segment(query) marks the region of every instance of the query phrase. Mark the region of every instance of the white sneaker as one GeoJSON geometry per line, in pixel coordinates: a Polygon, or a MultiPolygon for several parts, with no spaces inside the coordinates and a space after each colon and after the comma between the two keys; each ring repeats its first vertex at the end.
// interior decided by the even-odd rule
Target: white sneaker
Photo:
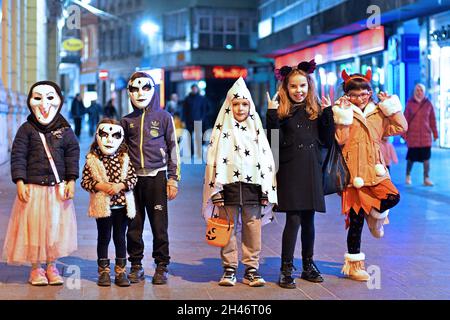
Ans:
{"type": "Polygon", "coordinates": [[[224,271],[224,273],[218,284],[221,286],[234,286],[236,283],[236,272],[235,268],[230,267],[226,267],[224,271]]]}
{"type": "Polygon", "coordinates": [[[411,176],[409,175],[406,176],[406,182],[405,180],[406,184],[407,185],[411,185],[412,183],[411,176]]]}

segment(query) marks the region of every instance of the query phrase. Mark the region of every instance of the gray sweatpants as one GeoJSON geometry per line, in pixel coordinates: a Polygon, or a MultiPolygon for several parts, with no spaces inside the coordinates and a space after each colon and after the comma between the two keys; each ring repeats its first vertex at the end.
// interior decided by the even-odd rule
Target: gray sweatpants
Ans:
{"type": "MultiPolygon", "coordinates": [[[[226,246],[221,249],[221,253],[222,263],[224,267],[238,267],[238,247],[236,233],[239,228],[236,224],[240,219],[241,220],[242,244],[242,262],[246,267],[252,267],[258,269],[259,265],[259,258],[261,250],[261,206],[257,205],[250,205],[241,207],[237,206],[227,206],[225,207],[235,224],[235,226],[229,242],[226,246]],[[239,212],[242,218],[238,219],[239,212]]],[[[219,207],[219,216],[224,219],[228,219],[224,207],[219,207]]]]}

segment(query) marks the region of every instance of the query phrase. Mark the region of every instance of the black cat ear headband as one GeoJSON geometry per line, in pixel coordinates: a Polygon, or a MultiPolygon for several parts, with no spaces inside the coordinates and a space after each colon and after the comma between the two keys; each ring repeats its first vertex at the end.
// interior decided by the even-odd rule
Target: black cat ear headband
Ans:
{"type": "Polygon", "coordinates": [[[308,62],[309,61],[303,61],[298,64],[297,67],[285,66],[284,66],[279,69],[275,69],[275,75],[278,81],[283,81],[288,74],[293,70],[296,69],[301,70],[309,74],[313,73],[314,72],[316,68],[316,64],[314,60],[315,59],[313,59],[308,62]]]}

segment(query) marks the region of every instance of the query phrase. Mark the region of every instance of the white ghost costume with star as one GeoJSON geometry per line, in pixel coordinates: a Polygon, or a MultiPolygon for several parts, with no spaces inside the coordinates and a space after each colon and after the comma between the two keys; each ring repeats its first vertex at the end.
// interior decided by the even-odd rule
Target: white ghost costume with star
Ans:
{"type": "Polygon", "coordinates": [[[208,148],[203,193],[203,203],[202,212],[206,221],[211,216],[214,206],[211,199],[213,195],[223,190],[223,185],[239,182],[250,183],[260,185],[263,194],[267,194],[269,205],[262,207],[262,225],[273,220],[272,208],[277,202],[276,179],[276,171],[272,152],[259,116],[257,112],[249,91],[243,79],[239,78],[228,92],[215,123],[208,148]],[[248,100],[250,104],[249,115],[246,120],[239,122],[233,118],[232,102],[235,98],[248,100]]]}

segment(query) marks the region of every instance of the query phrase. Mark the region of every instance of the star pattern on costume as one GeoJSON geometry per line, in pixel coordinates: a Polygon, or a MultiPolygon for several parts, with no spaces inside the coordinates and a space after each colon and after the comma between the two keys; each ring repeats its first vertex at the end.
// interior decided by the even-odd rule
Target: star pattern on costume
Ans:
{"type": "Polygon", "coordinates": [[[228,106],[225,110],[226,114],[229,114],[231,110],[228,106]]]}
{"type": "Polygon", "coordinates": [[[265,156],[266,151],[263,147],[262,150],[262,151],[265,156]]]}
{"type": "Polygon", "coordinates": [[[243,131],[247,131],[247,127],[243,126],[241,126],[241,130],[243,131]]]}
{"type": "Polygon", "coordinates": [[[259,142],[258,138],[255,138],[254,141],[257,145],[259,142]]]}
{"type": "Polygon", "coordinates": [[[254,114],[250,114],[249,116],[253,121],[254,119],[254,114]]]}
{"type": "Polygon", "coordinates": [[[252,177],[247,175],[245,179],[248,181],[246,182],[251,182],[252,181],[252,177]]]}
{"type": "Polygon", "coordinates": [[[242,96],[242,99],[248,99],[244,96],[242,96]]]}
{"type": "Polygon", "coordinates": [[[215,174],[215,177],[216,179],[219,174],[217,171],[215,174]]]}
{"type": "Polygon", "coordinates": [[[235,177],[239,178],[240,174],[239,170],[235,170],[237,171],[234,171],[234,173],[233,177],[235,177]]]}
{"type": "Polygon", "coordinates": [[[272,166],[271,165],[268,167],[269,171],[270,172],[274,171],[273,170],[272,166]]]}
{"type": "Polygon", "coordinates": [[[227,158],[223,158],[223,164],[228,164],[228,160],[229,161],[227,158]]]}
{"type": "Polygon", "coordinates": [[[272,190],[275,191],[276,191],[276,186],[272,186],[272,190]]]}
{"type": "Polygon", "coordinates": [[[246,149],[245,148],[244,154],[245,152],[245,156],[250,156],[250,151],[246,149]]]}
{"type": "Polygon", "coordinates": [[[240,126],[238,122],[237,121],[235,124],[235,128],[236,126],[239,130],[240,126]]]}
{"type": "Polygon", "coordinates": [[[223,133],[223,138],[226,139],[231,135],[228,133],[223,133]]]}
{"type": "Polygon", "coordinates": [[[236,99],[240,97],[238,93],[234,93],[236,94],[233,94],[233,99],[236,99]]]}
{"type": "Polygon", "coordinates": [[[256,131],[257,135],[261,134],[260,133],[260,130],[258,128],[256,131]]]}
{"type": "Polygon", "coordinates": [[[259,170],[261,170],[261,166],[259,162],[256,166],[258,169],[259,170]]]}
{"type": "Polygon", "coordinates": [[[261,172],[261,175],[260,175],[263,180],[265,175],[265,174],[261,172]]]}
{"type": "Polygon", "coordinates": [[[209,183],[210,188],[213,188],[215,183],[212,181],[209,183]]]}
{"type": "Polygon", "coordinates": [[[233,151],[237,151],[237,152],[241,150],[241,149],[239,145],[235,145],[235,150],[233,151]]]}
{"type": "Polygon", "coordinates": [[[216,129],[221,130],[222,126],[221,124],[217,124],[216,127],[216,129]]]}

